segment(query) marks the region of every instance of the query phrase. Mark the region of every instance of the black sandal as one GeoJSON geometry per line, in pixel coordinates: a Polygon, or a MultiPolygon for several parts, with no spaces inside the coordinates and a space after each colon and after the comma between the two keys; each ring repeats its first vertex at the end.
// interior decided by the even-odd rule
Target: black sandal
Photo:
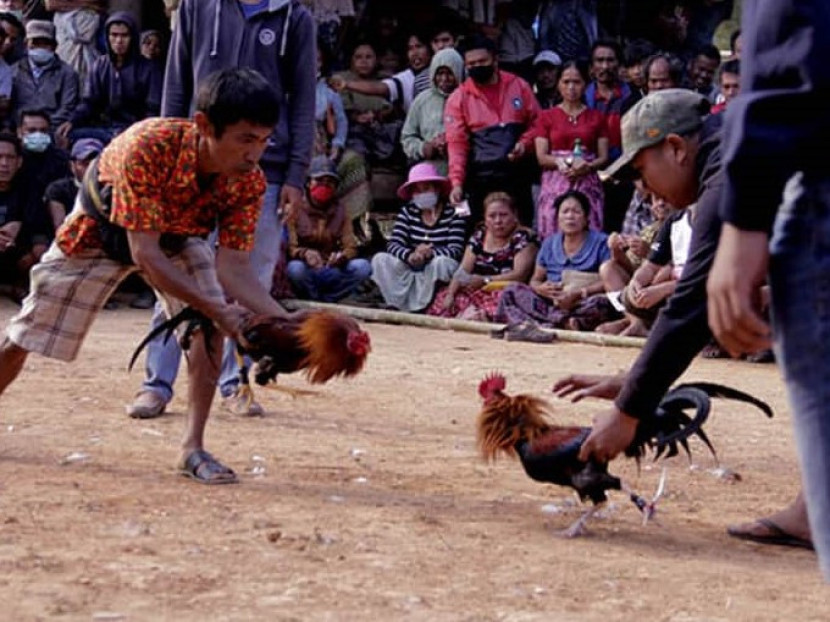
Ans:
{"type": "Polygon", "coordinates": [[[179,468],[179,473],[205,485],[217,485],[237,483],[238,479],[234,471],[217,460],[208,452],[202,449],[196,449],[190,453],[183,463],[179,468]]]}

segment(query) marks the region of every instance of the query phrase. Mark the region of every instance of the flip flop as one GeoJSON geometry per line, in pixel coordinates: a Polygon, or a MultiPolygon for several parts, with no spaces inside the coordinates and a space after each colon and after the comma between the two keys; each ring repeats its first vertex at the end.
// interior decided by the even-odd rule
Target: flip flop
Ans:
{"type": "Polygon", "coordinates": [[[179,473],[205,485],[217,485],[237,483],[238,479],[234,471],[217,460],[208,452],[202,449],[197,449],[190,453],[179,468],[179,473]]]}
{"type": "Polygon", "coordinates": [[[795,536],[787,532],[771,520],[766,518],[762,518],[755,521],[750,529],[757,525],[764,527],[768,532],[765,534],[758,534],[747,531],[741,530],[736,526],[731,526],[727,528],[728,535],[740,539],[754,542],[764,544],[786,546],[814,550],[813,543],[809,540],[795,536]]]}

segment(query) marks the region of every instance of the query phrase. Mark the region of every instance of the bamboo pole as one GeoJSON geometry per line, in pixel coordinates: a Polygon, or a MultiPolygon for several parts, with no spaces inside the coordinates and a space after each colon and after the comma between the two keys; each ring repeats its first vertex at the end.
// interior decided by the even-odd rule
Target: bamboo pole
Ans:
{"type": "MultiPolygon", "coordinates": [[[[372,308],[368,308],[304,300],[290,299],[281,301],[289,310],[310,309],[328,309],[340,311],[360,320],[393,324],[399,324],[426,328],[483,334],[488,334],[492,331],[504,328],[505,324],[473,321],[451,318],[445,318],[420,314],[372,308]]],[[[541,329],[555,334],[560,341],[616,347],[642,347],[646,340],[640,338],[596,333],[543,328],[541,329]]]]}

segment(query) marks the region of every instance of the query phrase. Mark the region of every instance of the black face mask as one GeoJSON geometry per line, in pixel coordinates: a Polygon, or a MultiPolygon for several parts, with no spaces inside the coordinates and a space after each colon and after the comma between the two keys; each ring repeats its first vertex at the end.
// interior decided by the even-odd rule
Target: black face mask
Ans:
{"type": "Polygon", "coordinates": [[[491,80],[495,73],[495,68],[493,64],[488,65],[481,65],[469,68],[467,72],[471,79],[478,84],[486,84],[491,80]]]}

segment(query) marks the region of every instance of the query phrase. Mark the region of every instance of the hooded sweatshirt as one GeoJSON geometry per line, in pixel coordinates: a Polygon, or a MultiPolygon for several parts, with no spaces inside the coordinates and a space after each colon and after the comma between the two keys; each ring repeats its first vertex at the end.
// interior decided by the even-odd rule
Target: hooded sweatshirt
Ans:
{"type": "Polygon", "coordinates": [[[105,32],[109,33],[110,26],[117,23],[126,25],[130,32],[130,45],[122,66],[118,69],[107,35],[106,40],[108,53],[97,58],[87,76],[81,102],[70,119],[75,128],[87,125],[111,127],[122,129],[142,119],[159,114],[161,101],[162,71],[158,65],[140,55],[140,34],[134,18],[127,12],[116,12],[106,20],[105,32]]]}
{"type": "Polygon", "coordinates": [[[316,56],[315,27],[311,13],[297,0],[270,0],[266,8],[247,20],[237,0],[183,0],[178,10],[178,19],[171,43],[166,70],[162,103],[163,116],[190,117],[194,111],[196,85],[213,72],[226,68],[245,67],[254,69],[263,74],[285,104],[260,164],[270,184],[286,183],[303,189],[315,134],[316,56]]]}
{"type": "Polygon", "coordinates": [[[424,159],[423,145],[445,131],[444,122],[444,111],[449,94],[443,92],[435,84],[435,78],[439,68],[446,67],[452,71],[459,85],[463,82],[464,60],[456,50],[449,48],[441,50],[433,57],[430,67],[430,80],[431,88],[417,96],[410,109],[403,127],[401,139],[404,151],[411,161],[419,161],[424,159]]]}

